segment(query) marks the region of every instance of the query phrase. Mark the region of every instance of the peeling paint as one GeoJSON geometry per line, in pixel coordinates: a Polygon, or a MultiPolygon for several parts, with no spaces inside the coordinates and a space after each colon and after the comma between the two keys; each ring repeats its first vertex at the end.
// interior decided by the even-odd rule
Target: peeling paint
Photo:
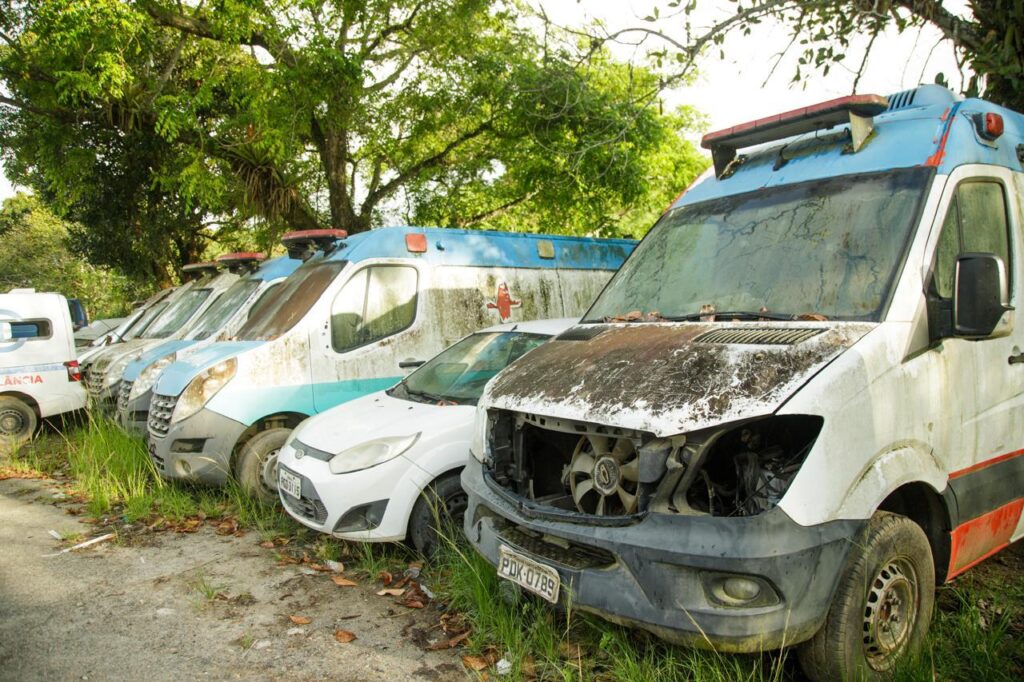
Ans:
{"type": "Polygon", "coordinates": [[[876,326],[868,323],[728,323],[741,328],[818,328],[826,330],[808,341],[790,346],[766,346],[694,343],[694,339],[708,330],[708,323],[602,325],[603,332],[586,341],[550,341],[500,374],[490,386],[484,400],[489,406],[641,430],[664,436],[696,430],[738,418],[745,418],[773,411],[814,374],[876,326]]]}

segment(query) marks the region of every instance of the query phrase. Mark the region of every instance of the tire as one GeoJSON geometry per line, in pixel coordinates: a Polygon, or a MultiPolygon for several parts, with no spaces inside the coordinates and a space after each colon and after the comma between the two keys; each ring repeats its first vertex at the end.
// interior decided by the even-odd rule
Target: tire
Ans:
{"type": "Polygon", "coordinates": [[[277,474],[277,453],[284,444],[292,429],[275,428],[261,432],[250,438],[240,450],[236,463],[236,477],[243,490],[265,502],[272,503],[278,501],[277,474]]]}
{"type": "Polygon", "coordinates": [[[14,448],[31,439],[38,426],[38,416],[33,408],[20,399],[10,396],[2,396],[0,400],[0,444],[7,447],[14,448]]]}
{"type": "Polygon", "coordinates": [[[468,501],[465,491],[461,488],[459,471],[439,477],[426,487],[417,500],[410,516],[408,531],[409,539],[415,549],[428,559],[434,556],[443,541],[438,530],[449,535],[460,532],[468,501]]]}
{"type": "Polygon", "coordinates": [[[851,551],[824,624],[817,634],[798,648],[798,658],[805,673],[813,680],[880,680],[889,678],[900,661],[920,650],[928,630],[934,605],[935,572],[931,549],[926,535],[916,523],[906,517],[885,512],[875,512],[851,551]]]}

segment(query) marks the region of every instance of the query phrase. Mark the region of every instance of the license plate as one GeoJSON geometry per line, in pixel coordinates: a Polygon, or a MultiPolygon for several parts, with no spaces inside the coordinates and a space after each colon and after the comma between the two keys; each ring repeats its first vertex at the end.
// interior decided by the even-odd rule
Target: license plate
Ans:
{"type": "Polygon", "coordinates": [[[557,603],[560,586],[560,580],[559,575],[555,569],[541,564],[516,552],[505,546],[500,546],[499,551],[498,575],[513,582],[553,603],[557,603]]]}
{"type": "Polygon", "coordinates": [[[279,488],[296,499],[301,499],[301,478],[293,474],[279,466],[279,488]]]}

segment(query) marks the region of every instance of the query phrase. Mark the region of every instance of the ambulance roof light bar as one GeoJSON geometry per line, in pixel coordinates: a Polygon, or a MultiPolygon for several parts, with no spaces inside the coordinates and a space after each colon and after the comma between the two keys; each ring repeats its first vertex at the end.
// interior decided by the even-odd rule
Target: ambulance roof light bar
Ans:
{"type": "Polygon", "coordinates": [[[289,232],[282,236],[281,241],[288,251],[289,257],[299,259],[304,261],[309,259],[317,249],[322,250],[326,253],[334,249],[338,241],[345,239],[348,235],[347,231],[339,229],[313,229],[289,232]]]}
{"type": "Polygon", "coordinates": [[[266,259],[265,254],[258,252],[236,252],[221,255],[216,258],[216,262],[227,266],[233,272],[240,270],[254,270],[258,267],[259,263],[266,259]]]}
{"type": "Polygon", "coordinates": [[[849,123],[853,152],[859,151],[873,130],[872,117],[886,110],[889,104],[887,97],[877,95],[851,95],[759,119],[707,134],[702,138],[701,147],[711,150],[717,179],[722,178],[735,159],[739,149],[849,123]]]}

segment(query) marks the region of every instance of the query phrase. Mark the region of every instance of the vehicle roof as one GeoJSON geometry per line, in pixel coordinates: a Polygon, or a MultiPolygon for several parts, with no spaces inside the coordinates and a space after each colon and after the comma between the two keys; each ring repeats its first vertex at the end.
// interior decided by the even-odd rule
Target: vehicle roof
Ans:
{"type": "Polygon", "coordinates": [[[285,256],[281,256],[264,261],[257,269],[247,276],[251,279],[257,279],[263,281],[269,281],[288,276],[298,268],[303,262],[299,259],[292,258],[285,256]]]}
{"type": "Polygon", "coordinates": [[[1016,171],[1024,170],[1024,115],[981,99],[958,100],[948,89],[935,85],[926,85],[889,96],[889,109],[874,117],[874,134],[859,151],[849,154],[848,124],[801,135],[740,151],[742,161],[731,175],[718,179],[712,174],[689,189],[673,204],[673,208],[709,199],[743,193],[764,188],[838,176],[920,166],[935,167],[940,174],[948,174],[956,167],[967,164],[983,164],[1006,167],[1016,171]],[[986,143],[977,136],[971,114],[998,113],[1004,120],[1004,134],[993,143],[986,143]],[[779,165],[782,153],[786,160],[779,165]]]}
{"type": "Polygon", "coordinates": [[[359,261],[374,258],[413,258],[440,265],[454,265],[538,268],[591,269],[617,269],[636,245],[633,239],[601,239],[560,235],[553,235],[445,228],[393,226],[375,229],[349,236],[342,241],[344,247],[335,250],[325,259],[331,261],[359,261]],[[407,248],[405,239],[407,234],[425,234],[427,241],[427,251],[423,253],[411,253],[407,248]],[[538,252],[542,241],[551,242],[555,257],[544,259],[538,252]]]}
{"type": "Polygon", "coordinates": [[[578,323],[579,318],[558,318],[554,319],[535,320],[505,323],[481,329],[476,333],[486,333],[515,331],[527,333],[540,334],[555,336],[570,328],[578,323]]]}

